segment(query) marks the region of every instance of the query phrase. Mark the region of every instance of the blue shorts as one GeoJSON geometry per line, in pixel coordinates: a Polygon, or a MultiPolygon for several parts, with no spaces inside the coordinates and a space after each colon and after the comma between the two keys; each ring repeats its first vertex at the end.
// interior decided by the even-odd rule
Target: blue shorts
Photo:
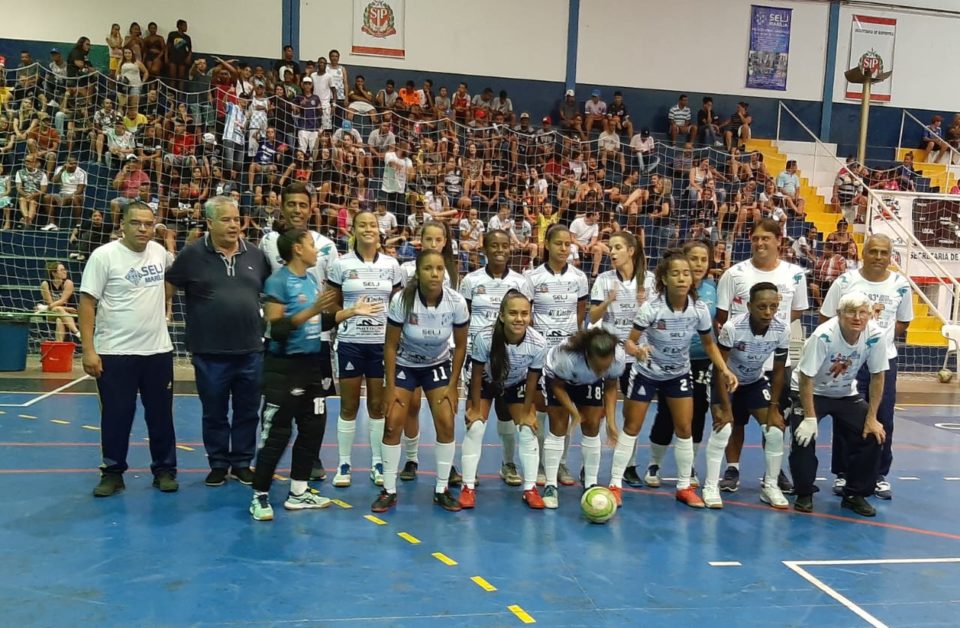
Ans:
{"type": "MultiPolygon", "coordinates": [[[[603,396],[605,385],[604,381],[601,379],[590,384],[580,385],[574,385],[566,384],[565,389],[573,404],[578,407],[603,407],[603,396]]],[[[543,391],[547,406],[561,407],[562,405],[552,392],[550,388],[555,379],[544,376],[543,381],[543,391]]]]}
{"type": "Polygon", "coordinates": [[[484,379],[482,382],[481,393],[481,398],[485,400],[494,400],[500,398],[507,404],[520,404],[524,403],[526,392],[526,380],[505,388],[500,385],[496,385],[484,379]]]}
{"type": "Polygon", "coordinates": [[[621,375],[619,379],[619,389],[621,394],[626,398],[628,394],[629,386],[630,376],[632,372],[632,363],[628,363],[624,371],[621,375]]]}
{"type": "Polygon", "coordinates": [[[383,362],[384,350],[384,344],[351,343],[337,340],[336,349],[339,372],[339,378],[345,379],[363,376],[370,379],[382,379],[384,375],[384,366],[383,362]]]}
{"type": "Polygon", "coordinates": [[[414,390],[418,387],[422,388],[425,392],[448,385],[452,367],[451,360],[437,365],[425,367],[413,367],[397,365],[395,385],[406,390],[414,390]]]}
{"type": "Polygon", "coordinates": [[[766,408],[770,405],[771,399],[770,385],[766,377],[762,377],[758,381],[738,387],[731,396],[731,407],[735,425],[748,425],[753,410],[766,408]]]}
{"type": "Polygon", "coordinates": [[[674,378],[666,380],[654,380],[646,377],[632,369],[626,395],[626,399],[633,401],[648,402],[657,397],[658,391],[668,398],[688,398],[693,397],[694,391],[693,379],[690,373],[674,378]]]}

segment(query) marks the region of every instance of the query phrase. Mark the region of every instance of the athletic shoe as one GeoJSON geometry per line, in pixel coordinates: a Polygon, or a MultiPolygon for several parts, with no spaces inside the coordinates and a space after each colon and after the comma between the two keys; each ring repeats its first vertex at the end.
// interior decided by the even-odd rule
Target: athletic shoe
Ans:
{"type": "Polygon", "coordinates": [[[332,502],[330,499],[322,496],[317,492],[311,489],[308,489],[301,494],[297,495],[288,492],[288,496],[284,504],[284,508],[288,510],[323,509],[330,506],[332,502]]]}
{"type": "Polygon", "coordinates": [[[643,479],[643,483],[648,487],[653,488],[659,488],[661,484],[660,468],[659,465],[650,465],[647,470],[643,479]]]}
{"type": "Polygon", "coordinates": [[[543,499],[540,495],[536,488],[531,488],[531,489],[524,491],[522,495],[522,499],[530,509],[545,509],[545,504],[543,499]]]}
{"type": "Polygon", "coordinates": [[[636,466],[631,465],[626,468],[623,475],[623,482],[629,486],[635,488],[643,486],[643,480],[639,477],[636,466]]]}
{"type": "Polygon", "coordinates": [[[456,487],[460,486],[462,483],[462,476],[455,466],[451,466],[448,478],[448,485],[456,487]]]}
{"type": "Polygon", "coordinates": [[[846,483],[846,478],[842,475],[838,475],[835,479],[833,483],[833,493],[838,496],[843,496],[846,483]]]}
{"type": "Polygon", "coordinates": [[[780,490],[785,494],[793,494],[794,486],[791,480],[788,478],[783,470],[780,470],[777,480],[777,485],[780,490]]]}
{"type": "Polygon", "coordinates": [[[567,486],[572,486],[576,484],[576,480],[570,472],[566,465],[561,463],[559,466],[558,471],[557,478],[560,485],[567,486]]]}
{"type": "Polygon", "coordinates": [[[371,507],[372,512],[382,513],[388,511],[397,504],[398,498],[396,493],[389,493],[385,490],[382,490],[374,502],[371,507]]]}
{"type": "Polygon", "coordinates": [[[93,491],[94,497],[107,497],[118,493],[126,489],[122,474],[112,473],[102,473],[99,482],[93,491]]]}
{"type": "Polygon", "coordinates": [[[794,505],[794,509],[799,512],[808,513],[813,512],[813,498],[811,494],[806,496],[797,496],[794,505]]]}
{"type": "Polygon", "coordinates": [[[613,494],[615,498],[618,507],[622,506],[622,488],[611,484],[608,488],[613,494]]]}
{"type": "Polygon", "coordinates": [[[248,467],[232,467],[229,475],[234,478],[240,483],[248,486],[252,485],[254,477],[253,471],[248,467]]]}
{"type": "Polygon", "coordinates": [[[272,507],[269,501],[269,495],[266,493],[255,493],[252,499],[249,511],[255,521],[269,521],[274,519],[274,513],[272,507]]]}
{"type": "Polygon", "coordinates": [[[703,501],[697,493],[692,487],[688,487],[688,488],[677,490],[675,494],[676,500],[687,505],[688,506],[694,508],[704,508],[705,505],[703,501]]]}
{"type": "Polygon", "coordinates": [[[579,481],[581,485],[584,489],[591,488],[586,486],[585,479],[585,468],[581,467],[579,474],[579,481]]]}
{"type": "Polygon", "coordinates": [[[332,485],[339,488],[344,487],[348,487],[351,485],[350,464],[345,463],[340,465],[338,472],[335,475],[332,481],[332,485]]]}
{"type": "Polygon", "coordinates": [[[873,517],[877,514],[875,508],[862,496],[845,496],[841,502],[841,507],[852,510],[857,514],[866,517],[873,517]]]}
{"type": "Polygon", "coordinates": [[[884,500],[888,500],[892,499],[892,492],[890,483],[885,478],[885,476],[879,476],[875,489],[875,496],[884,500]]]}
{"type": "Polygon", "coordinates": [[[700,483],[695,470],[691,468],[690,479],[690,486],[693,488],[700,488],[700,483]]]}
{"type": "Polygon", "coordinates": [[[546,487],[543,494],[542,499],[545,508],[550,509],[557,509],[559,501],[558,498],[558,491],[557,487],[552,485],[546,487]]]}
{"type": "Polygon", "coordinates": [[[323,481],[327,478],[327,473],[323,465],[321,460],[318,459],[313,465],[309,479],[311,481],[323,481]]]}
{"type": "Polygon", "coordinates": [[[168,471],[160,471],[155,477],[153,481],[153,486],[163,492],[168,493],[177,492],[179,488],[179,484],[174,475],[168,471]]]}
{"type": "Polygon", "coordinates": [[[724,492],[736,492],[739,488],[740,474],[738,469],[729,465],[724,473],[723,478],[720,480],[718,485],[720,490],[724,492]]]}
{"type": "Polygon", "coordinates": [[[456,512],[462,509],[461,505],[454,497],[450,495],[449,490],[445,490],[443,493],[434,493],[433,499],[433,503],[450,512],[456,512]]]}
{"type": "Polygon", "coordinates": [[[56,224],[51,222],[40,229],[43,231],[56,231],[59,229],[57,225],[56,224]]]}
{"type": "Polygon", "coordinates": [[[466,509],[474,509],[476,502],[476,490],[465,486],[462,489],[459,495],[458,501],[461,508],[466,509]]]}
{"type": "Polygon", "coordinates": [[[789,503],[781,490],[778,486],[762,486],[760,494],[760,501],[767,504],[776,509],[786,509],[789,507],[789,503]]]}
{"type": "Polygon", "coordinates": [[[539,465],[538,468],[536,484],[538,486],[545,486],[546,480],[545,471],[543,465],[539,465]]]}
{"type": "Polygon", "coordinates": [[[511,462],[502,464],[500,471],[500,476],[506,485],[514,487],[522,485],[522,479],[515,464],[511,462]]]}
{"type": "Polygon", "coordinates": [[[723,504],[718,486],[704,486],[702,490],[702,499],[705,506],[711,509],[723,509],[723,504]]]}
{"type": "Polygon", "coordinates": [[[411,481],[417,479],[418,463],[415,461],[407,461],[398,475],[399,479],[403,481],[411,481]]]}
{"type": "Polygon", "coordinates": [[[216,487],[223,486],[226,482],[228,474],[228,470],[225,468],[215,468],[210,471],[206,477],[204,482],[207,487],[216,487]]]}
{"type": "Polygon", "coordinates": [[[383,463],[376,463],[370,471],[370,478],[373,483],[377,486],[383,486],[383,463]]]}

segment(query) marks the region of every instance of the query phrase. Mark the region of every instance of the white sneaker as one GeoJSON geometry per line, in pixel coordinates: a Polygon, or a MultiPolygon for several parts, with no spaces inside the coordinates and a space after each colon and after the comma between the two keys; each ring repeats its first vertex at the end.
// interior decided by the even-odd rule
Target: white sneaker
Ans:
{"type": "MultiPolygon", "coordinates": [[[[383,463],[376,463],[370,471],[370,476],[371,480],[376,486],[381,487],[383,486],[383,463]]],[[[348,474],[347,479],[347,485],[349,486],[350,482],[348,474]]],[[[333,483],[336,487],[336,476],[333,483]]]]}
{"type": "Polygon", "coordinates": [[[332,485],[335,487],[348,487],[351,485],[350,464],[341,464],[339,467],[337,472],[332,481],[332,485]]]}
{"type": "Polygon", "coordinates": [[[41,228],[44,231],[56,231],[60,228],[54,223],[52,222],[41,228]]]}
{"type": "Polygon", "coordinates": [[[548,509],[558,509],[558,490],[556,486],[547,486],[544,491],[543,498],[544,507],[548,509]]]}
{"type": "Polygon", "coordinates": [[[702,490],[702,499],[706,508],[715,509],[723,509],[723,504],[718,486],[707,486],[705,485],[702,490]]]}
{"type": "Polygon", "coordinates": [[[690,486],[694,488],[700,487],[699,479],[695,471],[692,468],[690,476],[690,486]]]}
{"type": "Polygon", "coordinates": [[[839,496],[843,495],[846,482],[846,478],[838,476],[833,483],[833,491],[835,495],[839,496]]]}
{"type": "Polygon", "coordinates": [[[253,497],[249,510],[254,520],[261,521],[268,521],[273,520],[274,516],[273,510],[269,500],[269,495],[265,493],[255,493],[253,497]]]}
{"type": "Polygon", "coordinates": [[[322,496],[317,492],[308,488],[304,493],[297,495],[289,493],[287,499],[284,503],[284,508],[288,510],[321,509],[326,508],[332,504],[331,500],[322,496]]]}
{"type": "Polygon", "coordinates": [[[778,486],[774,485],[766,485],[762,487],[760,495],[760,501],[767,504],[776,509],[786,509],[789,507],[789,503],[778,486]]]}
{"type": "Polygon", "coordinates": [[[650,465],[647,469],[646,473],[643,479],[645,485],[651,488],[659,488],[661,484],[660,468],[659,465],[650,465]]]}

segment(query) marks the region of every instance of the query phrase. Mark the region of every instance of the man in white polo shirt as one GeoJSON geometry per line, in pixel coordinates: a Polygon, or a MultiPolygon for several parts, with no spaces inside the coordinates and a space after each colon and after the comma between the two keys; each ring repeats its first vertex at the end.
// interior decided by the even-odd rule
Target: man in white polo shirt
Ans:
{"type": "Polygon", "coordinates": [[[608,247],[599,240],[598,212],[589,209],[583,216],[575,219],[570,225],[569,229],[577,247],[582,252],[584,257],[589,253],[593,253],[591,277],[597,277],[603,256],[609,253],[608,247]]]}
{"type": "Polygon", "coordinates": [[[138,392],[143,406],[148,429],[154,487],[164,492],[177,492],[175,434],[172,414],[173,350],[165,317],[164,275],[173,257],[153,239],[156,221],[153,209],[136,200],[123,209],[122,238],[99,247],[92,253],[83,273],[80,290],[79,323],[83,340],[83,369],[97,380],[101,409],[101,479],[94,491],[96,497],[112,496],[124,489],[123,473],[129,468],[126,461],[138,392]]]}

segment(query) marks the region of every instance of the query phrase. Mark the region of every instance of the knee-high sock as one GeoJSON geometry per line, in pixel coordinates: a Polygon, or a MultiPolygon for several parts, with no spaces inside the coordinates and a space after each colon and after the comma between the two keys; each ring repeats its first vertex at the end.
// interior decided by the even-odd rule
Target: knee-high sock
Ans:
{"type": "Polygon", "coordinates": [[[560,461],[560,464],[566,465],[568,452],[570,448],[571,440],[571,436],[570,429],[568,426],[568,432],[564,438],[564,443],[563,450],[560,461]]]}
{"type": "Polygon", "coordinates": [[[652,465],[662,466],[663,459],[670,445],[662,445],[651,442],[650,445],[650,457],[648,466],[654,466],[652,465]]]}
{"type": "Polygon", "coordinates": [[[356,420],[346,420],[340,415],[337,422],[337,434],[339,458],[338,466],[345,464],[351,464],[351,454],[355,436],[356,426],[356,420]]]}
{"type": "Polygon", "coordinates": [[[537,412],[536,414],[538,426],[537,437],[539,445],[541,458],[540,464],[543,466],[543,458],[545,455],[544,444],[546,435],[549,430],[549,420],[546,412],[537,412]]]}
{"type": "Polygon", "coordinates": [[[583,435],[581,439],[581,452],[583,460],[584,470],[584,483],[587,488],[597,483],[601,454],[601,443],[599,435],[595,436],[589,436],[583,435]]]}
{"type": "Polygon", "coordinates": [[[538,470],[540,454],[539,443],[536,436],[530,427],[524,426],[519,429],[519,455],[523,479],[523,487],[524,491],[534,488],[538,470]]]}
{"type": "Polygon", "coordinates": [[[727,424],[718,432],[711,430],[708,442],[706,448],[706,472],[704,482],[704,486],[709,487],[717,487],[719,480],[720,472],[727,444],[731,435],[732,429],[731,424],[727,424]]]}
{"type": "Polygon", "coordinates": [[[388,493],[395,494],[396,492],[398,470],[401,454],[401,445],[391,445],[383,443],[381,447],[384,470],[384,482],[383,487],[388,493]]]}
{"type": "Polygon", "coordinates": [[[764,485],[776,486],[784,455],[784,433],[781,429],[771,426],[762,427],[765,438],[764,449],[765,466],[764,485]]]}
{"type": "Polygon", "coordinates": [[[497,432],[502,445],[502,463],[513,463],[515,459],[516,446],[517,442],[517,429],[516,424],[511,421],[501,421],[497,420],[497,432]]]}
{"type": "Polygon", "coordinates": [[[401,442],[403,449],[405,461],[419,462],[418,456],[418,452],[420,436],[418,432],[418,435],[411,438],[406,436],[405,434],[401,436],[401,442]]]}
{"type": "Polygon", "coordinates": [[[437,473],[436,486],[435,492],[440,493],[446,491],[448,486],[450,470],[455,454],[456,447],[455,442],[445,443],[436,442],[435,447],[435,452],[437,473]]]}
{"type": "Polygon", "coordinates": [[[461,449],[462,476],[464,484],[472,490],[475,486],[476,476],[482,450],[483,439],[486,427],[486,422],[478,420],[473,422],[467,430],[462,442],[461,449]]]}
{"type": "Polygon", "coordinates": [[[563,450],[564,437],[555,435],[549,430],[544,440],[543,450],[544,466],[546,477],[546,485],[556,487],[557,483],[557,475],[563,450]]]}
{"type": "Polygon", "coordinates": [[[637,436],[632,436],[621,430],[618,437],[613,456],[611,474],[611,486],[622,487],[622,480],[624,471],[630,460],[637,440],[637,436]]]}
{"type": "Polygon", "coordinates": [[[696,461],[701,445],[702,444],[695,441],[694,440],[693,447],[693,462],[692,466],[695,467],[696,461]]]}
{"type": "Polygon", "coordinates": [[[693,442],[692,437],[684,438],[676,437],[674,444],[675,459],[677,467],[677,489],[682,490],[690,487],[690,471],[692,467],[693,459],[693,442]]]}
{"type": "Polygon", "coordinates": [[[382,452],[381,448],[385,422],[384,417],[378,418],[370,418],[368,422],[369,428],[369,438],[371,449],[372,464],[382,463],[382,452]]]}

